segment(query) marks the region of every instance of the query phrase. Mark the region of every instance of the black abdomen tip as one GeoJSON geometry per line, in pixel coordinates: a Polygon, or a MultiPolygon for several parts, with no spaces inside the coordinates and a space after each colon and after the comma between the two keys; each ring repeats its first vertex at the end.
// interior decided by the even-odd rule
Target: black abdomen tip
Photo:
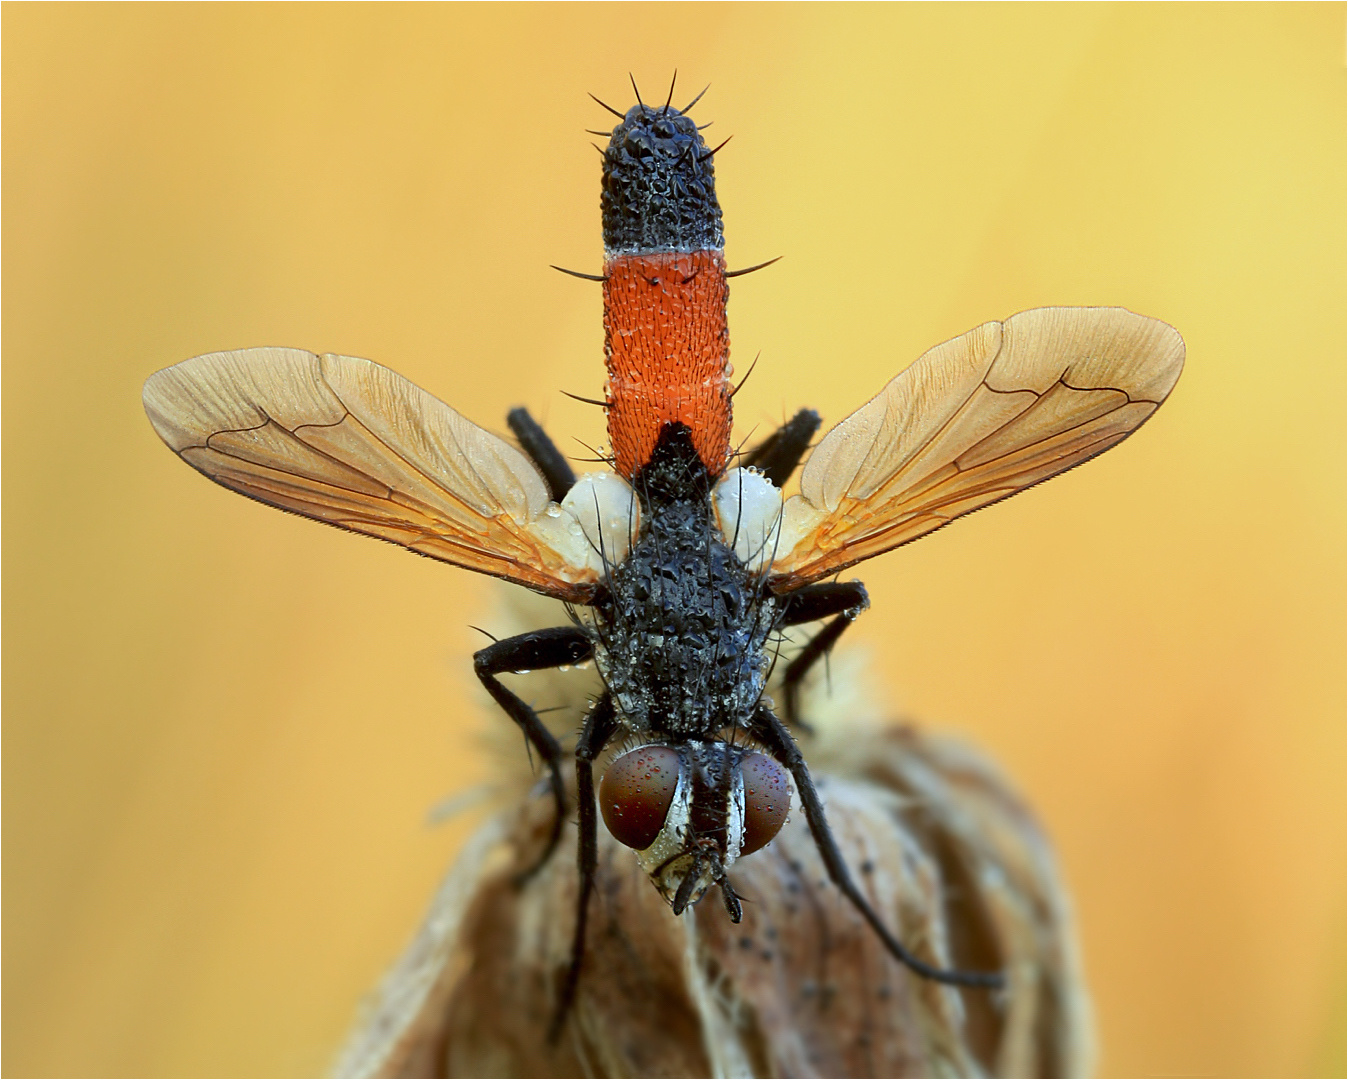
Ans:
{"type": "Polygon", "coordinates": [[[613,131],[605,153],[601,203],[606,256],[658,251],[693,251],[724,248],[721,214],[715,193],[713,157],[692,119],[675,108],[635,105],[613,131]]]}

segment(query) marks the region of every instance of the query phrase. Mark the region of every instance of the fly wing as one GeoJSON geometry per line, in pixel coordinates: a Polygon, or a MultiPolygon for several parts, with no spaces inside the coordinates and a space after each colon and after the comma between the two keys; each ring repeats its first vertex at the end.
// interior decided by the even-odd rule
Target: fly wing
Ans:
{"type": "Polygon", "coordinates": [[[1102,453],[1134,431],[1159,407],[1175,384],[1183,367],[1184,345],[1179,333],[1166,323],[1117,308],[1058,308],[1035,309],[984,325],[928,351],[892,381],[875,398],[837,425],[821,440],[801,473],[801,493],[786,502],[771,583],[783,593],[916,539],[962,515],[1005,498],[1102,453]]]}
{"type": "Polygon", "coordinates": [[[199,356],[153,374],[144,384],[143,403],[155,431],[183,460],[215,482],[263,503],[397,544],[442,561],[506,579],[563,600],[582,601],[592,594],[599,575],[574,519],[550,500],[544,479],[521,451],[471,422],[397,373],[365,359],[280,348],[258,348],[199,356]]]}

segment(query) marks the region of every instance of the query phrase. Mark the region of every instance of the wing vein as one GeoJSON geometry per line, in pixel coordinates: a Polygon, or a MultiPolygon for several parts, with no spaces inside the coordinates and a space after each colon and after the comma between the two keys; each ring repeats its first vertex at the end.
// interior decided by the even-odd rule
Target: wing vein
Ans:
{"type": "Polygon", "coordinates": [[[926,352],[867,404],[834,427],[818,444],[802,475],[802,493],[794,499],[793,541],[773,564],[772,589],[781,594],[922,536],[961,516],[1001,500],[1081,464],[1128,437],[1156,411],[1178,380],[1184,362],[1184,342],[1172,326],[1119,308],[1043,308],[1020,313],[999,324],[986,324],[926,352]],[[1091,385],[1075,385],[1072,380],[1078,374],[1091,385]],[[1022,404],[1005,400],[1027,394],[1022,404]]]}

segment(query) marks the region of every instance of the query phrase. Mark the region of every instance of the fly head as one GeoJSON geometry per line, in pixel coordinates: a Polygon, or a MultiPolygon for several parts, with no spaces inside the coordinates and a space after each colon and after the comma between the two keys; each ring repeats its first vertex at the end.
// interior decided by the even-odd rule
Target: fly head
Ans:
{"type": "Polygon", "coordinates": [[[638,860],[676,915],[700,899],[711,885],[719,885],[733,922],[740,921],[739,900],[725,875],[737,859],[765,847],[782,827],[790,808],[792,789],[785,769],[778,762],[758,751],[720,741],[691,741],[678,744],[652,743],[624,752],[609,765],[598,788],[601,813],[612,836],[636,851],[638,860]]]}

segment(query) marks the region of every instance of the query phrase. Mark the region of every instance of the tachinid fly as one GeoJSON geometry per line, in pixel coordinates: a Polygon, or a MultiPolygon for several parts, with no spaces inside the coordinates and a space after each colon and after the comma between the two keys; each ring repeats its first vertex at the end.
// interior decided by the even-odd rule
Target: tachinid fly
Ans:
{"type": "Polygon", "coordinates": [[[571,962],[560,991],[557,1016],[564,1017],[580,977],[600,815],[615,838],[630,848],[677,915],[715,885],[736,923],[742,910],[727,872],[779,831],[795,793],[829,875],[893,955],[921,976],[963,986],[998,987],[1000,973],[943,970],[908,951],[853,883],[791,730],[807,726],[796,710],[801,680],[870,601],[860,581],[836,581],[837,573],[1070,468],[1122,441],[1157,409],[1181,374],[1184,342],[1170,325],[1117,308],[1040,308],[984,325],[928,351],[817,443],[801,471],[799,494],[781,495],[817,432],[819,416],[805,409],[745,455],[732,452],[726,269],[714,158],[686,108],[637,101],[613,130],[603,158],[605,401],[613,468],[577,476],[538,424],[521,408],[507,415],[519,447],[483,429],[395,373],[367,360],[277,347],[207,354],[156,373],[144,385],[144,405],[155,430],[179,456],[214,481],[257,500],[518,584],[567,603],[573,623],[496,642],[474,655],[476,674],[547,764],[556,813],[536,870],[555,851],[566,812],[561,747],[533,709],[498,680],[501,674],[595,661],[605,688],[588,712],[576,746],[580,887],[571,962]],[[764,691],[782,629],[823,621],[824,626],[785,668],[780,713],[764,691]],[[605,750],[615,753],[595,793],[593,771],[605,750]]]}

